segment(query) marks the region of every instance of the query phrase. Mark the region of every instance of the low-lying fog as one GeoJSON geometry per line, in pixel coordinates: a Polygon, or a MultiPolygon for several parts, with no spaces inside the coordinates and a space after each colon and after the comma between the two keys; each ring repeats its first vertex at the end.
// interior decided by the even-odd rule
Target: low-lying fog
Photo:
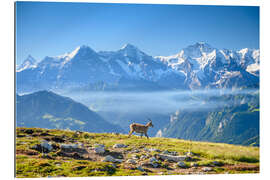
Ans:
{"type": "MultiPolygon", "coordinates": [[[[206,90],[184,91],[177,91],[145,92],[96,92],[92,91],[88,92],[60,92],[60,94],[71,98],[88,106],[92,111],[112,112],[116,113],[118,112],[141,113],[145,113],[150,112],[163,114],[172,113],[179,109],[187,110],[190,109],[195,109],[199,111],[204,110],[208,111],[214,108],[219,107],[227,106],[236,101],[232,102],[227,98],[225,99],[224,97],[241,95],[259,93],[258,89],[250,89],[248,90],[206,90]]],[[[238,103],[242,103],[243,100],[239,99],[238,103]]]]}

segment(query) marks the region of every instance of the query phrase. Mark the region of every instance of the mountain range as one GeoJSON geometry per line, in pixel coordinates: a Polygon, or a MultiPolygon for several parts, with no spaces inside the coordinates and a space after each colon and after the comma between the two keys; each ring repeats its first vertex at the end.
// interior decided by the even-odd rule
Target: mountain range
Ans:
{"type": "Polygon", "coordinates": [[[143,91],[147,90],[196,89],[225,88],[235,88],[244,87],[259,88],[259,72],[260,54],[259,50],[249,49],[245,48],[238,51],[214,48],[210,45],[204,42],[198,42],[183,49],[178,53],[171,56],[159,56],[155,57],[148,55],[133,45],[127,44],[117,51],[103,51],[97,52],[85,45],[79,47],[70,53],[54,57],[47,56],[42,60],[37,62],[30,54],[22,64],[17,66],[16,74],[17,88],[17,92],[25,92],[41,90],[45,89],[50,90],[69,88],[67,89],[77,88],[89,90],[125,90],[132,91],[139,90],[143,91]]]}

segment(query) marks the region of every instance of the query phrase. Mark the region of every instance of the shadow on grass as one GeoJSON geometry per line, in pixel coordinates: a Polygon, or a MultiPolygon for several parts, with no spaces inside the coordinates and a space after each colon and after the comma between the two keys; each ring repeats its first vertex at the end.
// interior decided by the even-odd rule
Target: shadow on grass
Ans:
{"type": "Polygon", "coordinates": [[[233,160],[241,162],[254,163],[258,163],[259,161],[259,159],[252,157],[240,156],[242,157],[237,157],[233,158],[233,160]]]}

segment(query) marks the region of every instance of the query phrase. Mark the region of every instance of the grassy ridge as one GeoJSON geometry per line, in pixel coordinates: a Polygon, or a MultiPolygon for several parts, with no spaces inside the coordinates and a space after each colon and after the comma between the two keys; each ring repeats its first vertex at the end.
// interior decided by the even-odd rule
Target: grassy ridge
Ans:
{"type": "MultiPolygon", "coordinates": [[[[152,138],[148,139],[135,136],[128,138],[127,135],[103,133],[92,133],[84,132],[78,135],[75,131],[53,130],[34,128],[17,128],[16,149],[16,177],[35,177],[62,176],[66,177],[101,176],[153,175],[179,174],[222,173],[259,173],[259,148],[216,143],[189,141],[179,139],[167,138],[152,138]],[[64,157],[59,155],[59,150],[54,150],[46,154],[31,149],[34,145],[39,144],[46,138],[59,137],[64,137],[69,140],[63,143],[82,143],[85,148],[89,150],[90,159],[79,159],[71,157],[64,157]],[[144,161],[166,150],[175,151],[181,156],[190,151],[193,153],[192,161],[185,161],[187,168],[182,168],[176,167],[176,163],[172,162],[162,161],[157,162],[161,165],[157,168],[143,168],[147,171],[140,171],[134,166],[125,162],[135,154],[139,157],[145,155],[149,158],[144,161]],[[90,149],[96,144],[105,144],[106,153],[116,154],[121,155],[124,161],[121,163],[101,162],[105,156],[93,154],[90,149]],[[111,146],[118,143],[128,145],[126,148],[115,149],[111,146]],[[154,148],[160,150],[161,152],[152,151],[147,153],[144,148],[154,148]],[[213,168],[209,173],[202,170],[205,166],[213,168]],[[212,165],[214,161],[219,162],[220,165],[216,166],[212,165]],[[132,152],[137,149],[139,152],[132,152]],[[198,165],[193,166],[194,162],[198,165]]],[[[62,143],[53,142],[56,147],[62,143]]],[[[143,162],[137,159],[137,165],[143,162]]]]}

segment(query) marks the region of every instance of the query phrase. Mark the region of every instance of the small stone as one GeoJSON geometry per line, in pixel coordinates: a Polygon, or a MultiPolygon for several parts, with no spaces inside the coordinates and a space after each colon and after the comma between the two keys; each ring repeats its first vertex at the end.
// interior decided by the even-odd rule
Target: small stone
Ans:
{"type": "Polygon", "coordinates": [[[156,168],[160,165],[156,162],[154,162],[150,164],[155,168],[156,168]]]}
{"type": "Polygon", "coordinates": [[[149,148],[144,148],[145,151],[150,152],[162,152],[158,149],[154,148],[147,149],[149,148]]]}
{"type": "Polygon", "coordinates": [[[132,154],[132,159],[139,159],[139,156],[135,154],[133,156],[132,154]]]}
{"type": "Polygon", "coordinates": [[[210,167],[204,167],[203,166],[202,171],[207,172],[214,170],[210,167]]]}
{"type": "Polygon", "coordinates": [[[129,147],[127,145],[123,144],[116,144],[112,147],[115,148],[124,148],[129,147]]]}
{"type": "Polygon", "coordinates": [[[138,166],[137,169],[143,172],[146,171],[141,167],[143,166],[138,166]]]}
{"type": "Polygon", "coordinates": [[[187,167],[185,163],[181,161],[177,163],[177,166],[182,168],[186,168],[187,167]]]}
{"type": "Polygon", "coordinates": [[[175,151],[173,151],[171,152],[167,150],[166,150],[161,153],[174,156],[177,156],[179,154],[175,151]]]}

